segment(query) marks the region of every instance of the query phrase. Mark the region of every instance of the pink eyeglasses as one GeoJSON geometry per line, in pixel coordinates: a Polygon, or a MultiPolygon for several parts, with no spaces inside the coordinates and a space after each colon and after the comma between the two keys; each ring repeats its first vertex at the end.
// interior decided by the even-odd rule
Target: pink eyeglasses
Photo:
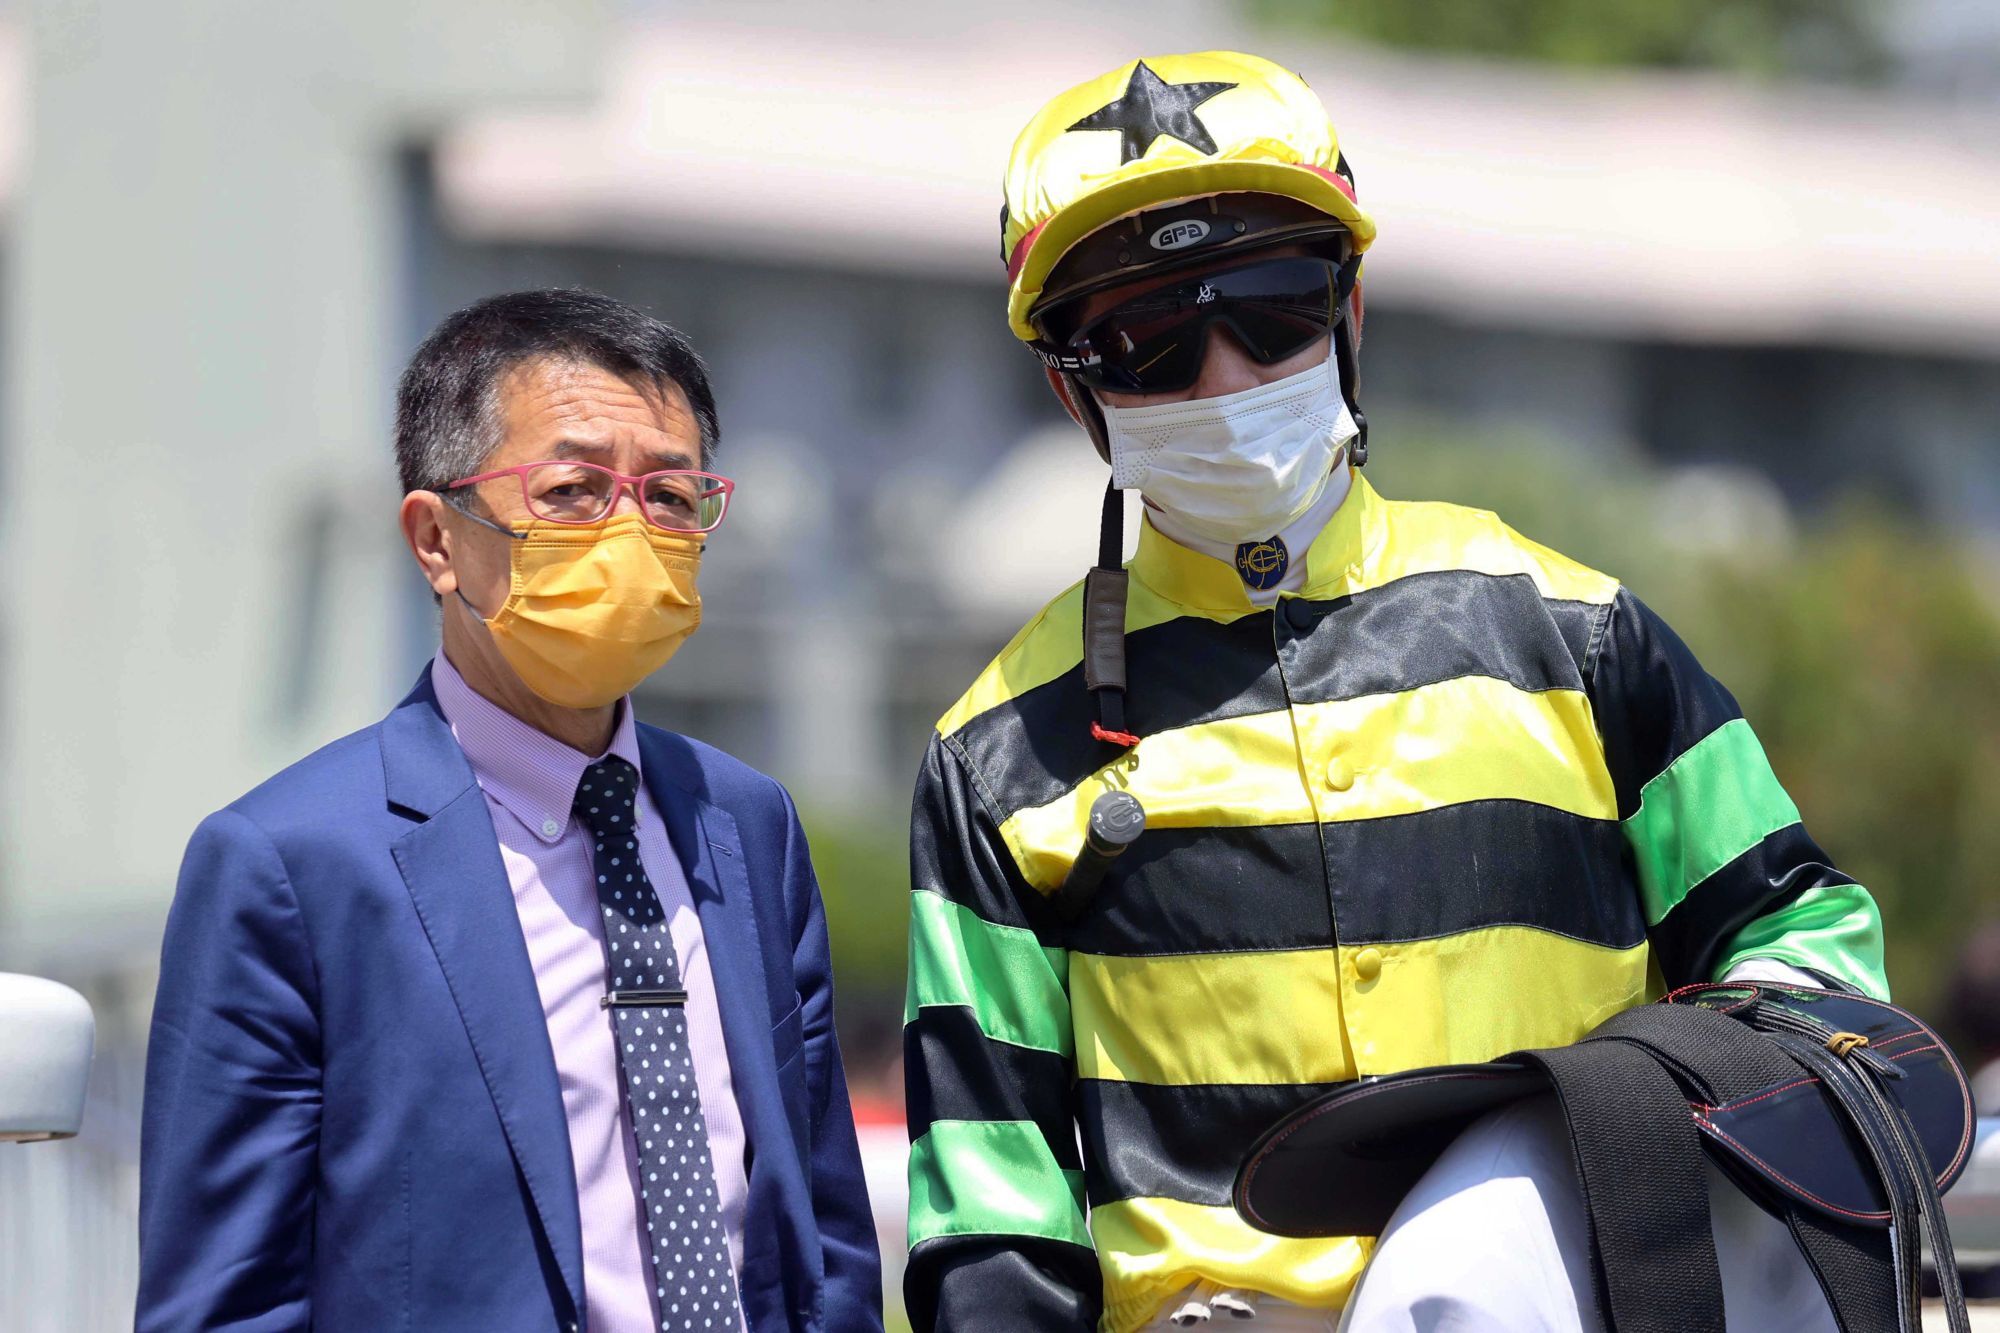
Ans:
{"type": "Polygon", "coordinates": [[[597,522],[611,511],[621,490],[630,489],[649,524],[679,532],[707,533],[720,526],[735,484],[721,475],[689,470],[663,470],[637,476],[619,473],[591,463],[550,460],[492,471],[454,481],[444,489],[453,490],[506,476],[518,476],[527,508],[535,518],[555,523],[581,525],[597,522]]]}

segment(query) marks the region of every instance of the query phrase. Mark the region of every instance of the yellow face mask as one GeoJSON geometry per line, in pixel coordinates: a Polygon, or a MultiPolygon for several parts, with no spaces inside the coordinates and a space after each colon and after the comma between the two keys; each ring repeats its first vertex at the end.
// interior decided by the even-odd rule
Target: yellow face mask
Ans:
{"type": "Polygon", "coordinates": [[[701,604],[696,585],[704,537],[660,529],[636,514],[628,514],[581,528],[535,521],[512,526],[511,587],[508,599],[485,624],[505,660],[535,694],[561,707],[596,708],[618,700],[669,659],[700,624],[701,604]]]}

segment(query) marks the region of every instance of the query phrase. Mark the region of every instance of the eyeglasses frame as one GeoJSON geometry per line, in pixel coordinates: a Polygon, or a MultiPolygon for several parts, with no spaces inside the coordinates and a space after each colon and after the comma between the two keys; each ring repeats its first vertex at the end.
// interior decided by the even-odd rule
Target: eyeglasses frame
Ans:
{"type": "Polygon", "coordinates": [[[443,489],[447,500],[453,498],[447,493],[510,475],[519,478],[523,502],[533,520],[566,526],[587,527],[601,522],[615,510],[620,491],[629,491],[643,516],[647,513],[641,484],[655,476],[668,475],[697,477],[716,483],[723,497],[721,510],[713,524],[699,528],[672,528],[644,517],[650,526],[666,532],[701,535],[714,532],[726,517],[735,487],[734,481],[724,476],[697,469],[659,469],[643,474],[625,474],[601,465],[573,459],[545,459],[465,477],[447,484],[443,489]],[[604,510],[591,519],[561,519],[544,517],[533,512],[533,503],[526,490],[527,474],[535,469],[552,465],[583,468],[607,475],[614,480],[614,488],[604,510]]]}

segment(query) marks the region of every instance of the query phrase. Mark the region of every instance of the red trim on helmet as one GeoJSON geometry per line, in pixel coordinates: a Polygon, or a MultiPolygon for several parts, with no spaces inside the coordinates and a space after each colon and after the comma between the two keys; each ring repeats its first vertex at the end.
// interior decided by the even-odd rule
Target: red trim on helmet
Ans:
{"type": "Polygon", "coordinates": [[[1029,230],[1015,246],[1007,265],[1008,275],[1010,282],[1018,278],[1033,242],[1047,225],[1046,221],[1029,230]]]}
{"type": "Polygon", "coordinates": [[[1354,187],[1347,179],[1336,172],[1313,163],[1300,162],[1293,164],[1321,176],[1336,186],[1351,202],[1358,203],[1354,187]]]}

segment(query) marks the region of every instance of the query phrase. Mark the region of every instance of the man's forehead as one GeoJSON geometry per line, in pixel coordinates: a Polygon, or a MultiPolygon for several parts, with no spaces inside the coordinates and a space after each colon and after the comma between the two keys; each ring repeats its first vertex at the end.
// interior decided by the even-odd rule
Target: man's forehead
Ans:
{"type": "Polygon", "coordinates": [[[564,359],[538,358],[513,367],[498,381],[498,400],[507,430],[559,429],[595,433],[631,429],[647,429],[675,434],[698,429],[684,392],[673,382],[656,383],[641,377],[628,377],[595,365],[564,359]]]}
{"type": "Polygon", "coordinates": [[[683,390],[670,380],[656,385],[641,377],[628,377],[588,363],[547,357],[522,363],[505,372],[495,383],[500,438],[481,466],[488,469],[553,458],[574,458],[624,470],[700,467],[703,454],[701,427],[683,390]]]}

